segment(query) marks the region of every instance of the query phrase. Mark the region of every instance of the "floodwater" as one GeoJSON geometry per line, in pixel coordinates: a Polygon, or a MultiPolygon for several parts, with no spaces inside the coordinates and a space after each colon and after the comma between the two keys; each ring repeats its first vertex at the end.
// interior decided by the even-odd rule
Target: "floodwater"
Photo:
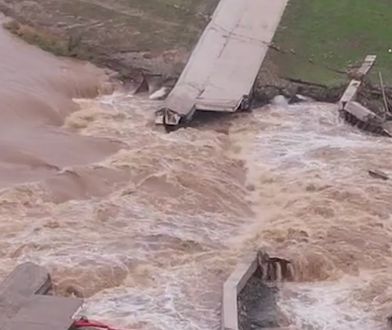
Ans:
{"type": "Polygon", "coordinates": [[[160,106],[159,102],[121,92],[89,99],[107,88],[107,79],[102,71],[88,64],[55,58],[14,39],[0,30],[0,137],[0,277],[5,276],[19,262],[32,261],[48,267],[52,273],[58,294],[86,297],[84,315],[126,329],[165,330],[199,330],[220,329],[220,305],[222,284],[241,257],[259,248],[265,248],[270,254],[294,260],[297,281],[282,284],[280,305],[293,329],[385,329],[386,319],[392,311],[392,228],[391,213],[392,187],[390,182],[377,180],[367,175],[368,169],[379,169],[388,173],[392,171],[390,140],[367,135],[340,122],[336,106],[323,104],[274,105],[246,114],[201,120],[193,127],[166,134],[153,124],[153,113],[160,106]]]}

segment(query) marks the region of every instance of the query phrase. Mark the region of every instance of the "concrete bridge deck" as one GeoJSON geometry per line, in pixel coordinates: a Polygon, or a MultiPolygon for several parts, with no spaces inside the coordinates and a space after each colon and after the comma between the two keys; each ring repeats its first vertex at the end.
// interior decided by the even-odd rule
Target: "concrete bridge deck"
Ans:
{"type": "Polygon", "coordinates": [[[73,316],[79,309],[83,303],[83,299],[59,297],[47,295],[52,286],[51,280],[49,274],[46,269],[31,263],[26,263],[17,267],[4,281],[0,283],[0,330],[68,330],[73,323],[73,316]]]}
{"type": "Polygon", "coordinates": [[[232,112],[242,108],[246,108],[251,97],[254,83],[287,4],[289,0],[221,0],[209,24],[204,31],[175,87],[169,95],[166,101],[165,107],[157,112],[157,123],[172,125],[178,125],[181,119],[190,119],[196,110],[232,112]]]}

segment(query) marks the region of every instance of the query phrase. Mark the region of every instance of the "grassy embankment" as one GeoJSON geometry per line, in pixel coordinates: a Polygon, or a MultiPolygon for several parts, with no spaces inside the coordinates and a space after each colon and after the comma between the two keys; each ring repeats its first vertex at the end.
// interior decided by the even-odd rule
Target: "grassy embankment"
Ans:
{"type": "Polygon", "coordinates": [[[284,50],[288,50],[290,54],[275,54],[274,61],[279,68],[280,75],[304,80],[332,85],[339,83],[347,77],[330,70],[326,70],[325,66],[345,72],[348,66],[359,63],[368,53],[378,55],[377,64],[372,73],[372,78],[376,78],[380,69],[383,73],[384,79],[392,86],[392,54],[387,50],[392,49],[392,0],[291,0],[285,14],[280,28],[275,39],[276,44],[284,50]]]}
{"type": "MultiPolygon", "coordinates": [[[[181,54],[192,48],[215,6],[218,0],[114,0],[110,1],[100,0],[75,0],[71,1],[55,0],[32,0],[28,2],[21,0],[0,0],[0,9],[19,23],[6,24],[9,30],[23,39],[57,55],[70,56],[89,60],[99,65],[107,65],[124,72],[133,64],[133,59],[138,58],[134,62],[135,66],[143,65],[143,59],[148,62],[155,58],[162,58],[166,52],[180,50],[181,54]]],[[[160,69],[157,64],[153,69],[160,69]]]]}
{"type": "MultiPolygon", "coordinates": [[[[119,68],[129,65],[132,60],[124,61],[122,54],[148,51],[150,60],[165,51],[180,48],[190,50],[196,41],[200,32],[207,22],[218,0],[113,0],[109,2],[102,0],[30,0],[26,6],[22,0],[7,1],[0,0],[0,8],[5,9],[18,20],[27,24],[27,26],[9,25],[10,30],[26,40],[56,54],[84,58],[105,66],[105,61],[119,62],[119,68]]],[[[378,54],[377,66],[373,72],[373,77],[377,77],[378,70],[383,70],[385,81],[392,85],[392,53],[388,52],[392,45],[392,0],[290,0],[279,30],[274,41],[286,54],[274,51],[270,56],[281,77],[297,78],[302,80],[330,85],[337,85],[348,79],[345,75],[325,68],[326,66],[342,72],[346,71],[348,66],[359,63],[368,54],[378,54]]]]}

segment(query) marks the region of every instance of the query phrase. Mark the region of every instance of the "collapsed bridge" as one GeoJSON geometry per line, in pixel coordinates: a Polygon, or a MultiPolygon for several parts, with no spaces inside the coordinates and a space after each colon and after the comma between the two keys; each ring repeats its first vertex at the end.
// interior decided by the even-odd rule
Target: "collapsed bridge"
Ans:
{"type": "Polygon", "coordinates": [[[289,0],[221,0],[209,24],[204,31],[177,83],[165,102],[165,107],[156,112],[156,123],[174,126],[178,125],[182,122],[191,120],[196,111],[234,112],[238,110],[249,108],[252,100],[254,84],[269,47],[287,4],[289,0]]]}

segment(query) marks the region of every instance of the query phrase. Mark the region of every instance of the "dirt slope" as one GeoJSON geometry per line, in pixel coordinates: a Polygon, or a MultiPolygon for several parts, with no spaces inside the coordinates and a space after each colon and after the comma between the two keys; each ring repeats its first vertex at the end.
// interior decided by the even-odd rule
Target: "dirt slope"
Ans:
{"type": "Polygon", "coordinates": [[[55,0],[0,0],[0,9],[7,14],[28,27],[11,26],[12,30],[29,41],[38,44],[45,49],[61,55],[70,55],[88,59],[98,64],[112,67],[125,75],[134,67],[142,68],[155,73],[175,74],[179,72],[189,52],[209,18],[209,14],[214,10],[217,0],[143,0],[113,0],[109,2],[101,0],[75,0],[71,1],[55,0]]]}

